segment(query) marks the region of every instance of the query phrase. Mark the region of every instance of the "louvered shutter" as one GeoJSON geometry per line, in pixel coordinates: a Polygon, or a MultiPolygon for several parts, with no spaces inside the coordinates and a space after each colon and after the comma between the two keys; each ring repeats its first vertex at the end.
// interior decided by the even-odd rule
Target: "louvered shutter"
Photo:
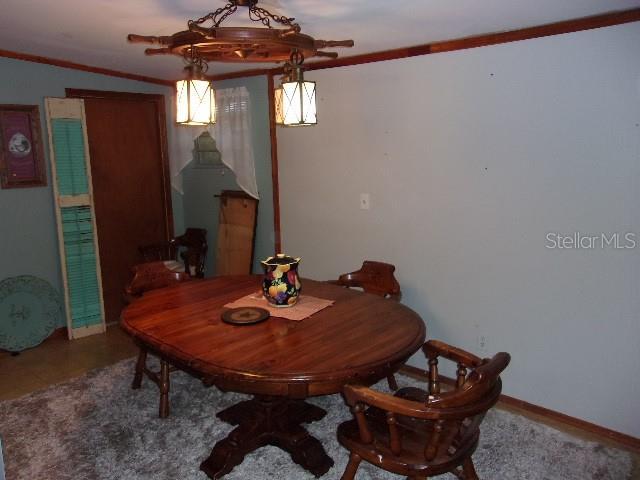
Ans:
{"type": "Polygon", "coordinates": [[[105,331],[105,317],[104,313],[98,243],[93,201],[89,152],[86,133],[86,123],[83,100],[77,99],[46,98],[46,106],[51,160],[62,273],[64,282],[67,323],[70,338],[78,338],[105,331]]]}

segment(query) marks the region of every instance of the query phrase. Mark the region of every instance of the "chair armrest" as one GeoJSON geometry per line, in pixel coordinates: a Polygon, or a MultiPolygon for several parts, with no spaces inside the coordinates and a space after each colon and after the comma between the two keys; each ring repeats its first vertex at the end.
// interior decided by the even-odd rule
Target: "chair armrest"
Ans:
{"type": "Polygon", "coordinates": [[[456,347],[449,345],[444,342],[437,340],[429,340],[424,344],[422,348],[425,355],[428,359],[435,359],[438,357],[443,357],[460,364],[470,367],[476,367],[482,364],[482,359],[479,357],[456,347]]]}
{"type": "Polygon", "coordinates": [[[376,280],[372,280],[374,277],[368,274],[360,272],[352,272],[350,273],[343,274],[336,280],[329,280],[325,282],[328,283],[349,288],[361,288],[366,292],[392,299],[399,302],[401,298],[400,286],[394,278],[391,284],[378,284],[376,280]]]}
{"type": "Polygon", "coordinates": [[[458,390],[435,395],[428,395],[425,402],[416,401],[376,391],[364,386],[356,385],[346,385],[342,390],[347,402],[352,408],[359,402],[395,414],[427,420],[442,420],[459,418],[474,415],[480,411],[485,410],[496,403],[500,395],[502,383],[498,381],[480,398],[474,395],[470,399],[468,393],[458,390]]]}
{"type": "Polygon", "coordinates": [[[358,403],[363,403],[373,407],[376,407],[387,412],[392,412],[399,415],[429,420],[440,419],[447,415],[443,408],[433,408],[422,402],[415,401],[376,391],[364,386],[358,385],[345,385],[343,392],[348,404],[353,407],[358,403]]]}
{"type": "Polygon", "coordinates": [[[136,265],[132,268],[133,278],[125,288],[124,295],[125,302],[129,303],[147,291],[168,286],[180,282],[188,280],[191,277],[185,272],[175,272],[170,270],[165,266],[164,261],[156,261],[136,265]]]}

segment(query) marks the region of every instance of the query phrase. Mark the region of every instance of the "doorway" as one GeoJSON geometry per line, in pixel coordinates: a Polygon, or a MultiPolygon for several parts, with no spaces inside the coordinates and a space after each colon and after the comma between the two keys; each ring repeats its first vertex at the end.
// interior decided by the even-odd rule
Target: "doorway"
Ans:
{"type": "Polygon", "coordinates": [[[140,261],[138,246],[164,242],[173,237],[173,218],[167,148],[165,104],[163,95],[67,89],[66,96],[84,99],[91,164],[95,212],[98,234],[106,323],[118,322],[123,305],[123,290],[130,278],[132,266],[140,261]]]}

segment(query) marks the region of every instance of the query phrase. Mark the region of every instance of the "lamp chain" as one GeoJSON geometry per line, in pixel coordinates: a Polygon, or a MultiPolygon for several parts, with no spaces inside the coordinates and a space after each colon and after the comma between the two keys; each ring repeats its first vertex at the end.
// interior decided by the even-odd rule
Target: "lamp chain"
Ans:
{"type": "Polygon", "coordinates": [[[209,66],[205,59],[199,54],[198,50],[195,46],[191,45],[191,47],[183,52],[183,60],[187,66],[184,68],[191,68],[195,67],[198,72],[203,74],[207,72],[209,66]]]}
{"type": "Polygon", "coordinates": [[[221,7],[214,11],[196,20],[188,20],[188,26],[191,27],[191,25],[199,25],[209,20],[213,21],[214,27],[218,27],[226,18],[234,13],[237,9],[237,4],[234,2],[229,2],[223,7],[221,7]]]}
{"type": "Polygon", "coordinates": [[[290,64],[296,67],[301,67],[304,61],[304,54],[295,48],[291,53],[290,56],[290,64]]]}
{"type": "MultiPolygon", "coordinates": [[[[276,15],[263,8],[256,6],[258,0],[251,0],[249,7],[249,18],[253,21],[260,22],[268,28],[272,28],[271,21],[287,26],[297,33],[301,31],[300,25],[294,22],[295,18],[291,17],[281,16],[276,15]]],[[[213,23],[213,28],[217,28],[231,15],[237,11],[238,4],[236,0],[231,0],[226,5],[196,20],[188,20],[188,28],[194,25],[200,25],[209,20],[213,23]]]]}
{"type": "Polygon", "coordinates": [[[257,7],[254,2],[249,9],[249,16],[252,21],[260,21],[265,26],[269,28],[273,28],[270,23],[270,20],[292,28],[296,33],[300,32],[301,28],[298,23],[294,23],[295,18],[292,17],[280,16],[275,15],[263,8],[257,7]]]}

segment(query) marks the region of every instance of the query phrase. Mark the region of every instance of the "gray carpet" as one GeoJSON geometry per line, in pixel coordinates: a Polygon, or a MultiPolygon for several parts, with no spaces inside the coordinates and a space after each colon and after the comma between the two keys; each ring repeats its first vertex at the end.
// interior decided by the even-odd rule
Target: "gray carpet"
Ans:
{"type": "MultiPolygon", "coordinates": [[[[77,379],[15,400],[0,402],[0,434],[4,442],[7,480],[117,479],[122,480],[200,480],[208,478],[197,468],[216,441],[224,437],[233,428],[215,418],[216,412],[246,397],[240,394],[222,393],[214,388],[205,389],[202,384],[180,372],[172,374],[172,415],[164,421],[157,418],[157,388],[146,379],[141,390],[133,391],[129,388],[134,361],[128,360],[77,379]]],[[[630,478],[631,460],[629,453],[581,440],[519,416],[493,409],[483,424],[481,442],[474,458],[480,478],[484,480],[625,480],[630,478]]],[[[274,447],[265,447],[245,458],[244,462],[224,478],[231,480],[297,479],[302,480],[315,478],[291,461],[289,455],[274,447]]],[[[329,412],[323,420],[309,425],[309,430],[320,439],[336,464],[323,478],[338,479],[346,466],[347,452],[341,448],[335,437],[336,426],[350,416],[340,397],[336,395],[311,400],[329,412]]],[[[402,478],[362,463],[356,480],[397,479],[402,478]]],[[[413,381],[398,375],[400,383],[408,384],[413,381]]],[[[443,480],[455,479],[453,475],[442,475],[443,480]]]]}

